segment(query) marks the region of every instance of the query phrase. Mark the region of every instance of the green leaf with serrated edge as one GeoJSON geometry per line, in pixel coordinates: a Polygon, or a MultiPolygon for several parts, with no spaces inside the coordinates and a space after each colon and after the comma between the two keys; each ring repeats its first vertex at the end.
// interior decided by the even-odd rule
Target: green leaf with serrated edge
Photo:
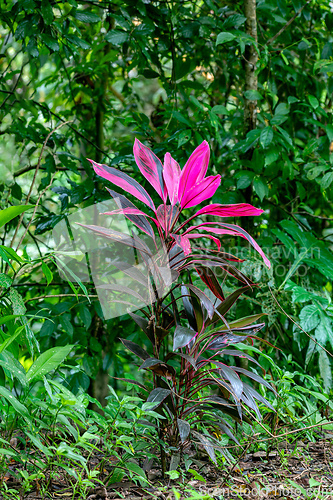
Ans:
{"type": "Polygon", "coordinates": [[[127,32],[118,30],[112,30],[105,35],[105,40],[110,43],[114,45],[120,45],[124,43],[129,39],[129,35],[127,32]]]}
{"type": "Polygon", "coordinates": [[[300,318],[300,324],[301,328],[307,332],[308,332],[312,330],[317,327],[320,321],[320,315],[319,317],[320,310],[317,305],[313,304],[304,307],[301,311],[299,316],[300,318]]]}
{"type": "Polygon", "coordinates": [[[30,382],[34,379],[38,379],[43,377],[46,374],[58,368],[68,355],[74,346],[72,345],[66,345],[68,346],[56,347],[52,348],[48,350],[43,353],[37,358],[29,369],[27,373],[27,381],[30,382]]]}
{"type": "Polygon", "coordinates": [[[74,13],[76,19],[82,22],[87,23],[96,23],[101,21],[101,18],[96,14],[92,12],[89,12],[89,10],[86,10],[82,11],[76,11],[75,14],[74,13]]]}
{"type": "Polygon", "coordinates": [[[8,288],[10,287],[12,283],[12,279],[6,274],[2,273],[0,273],[0,287],[8,288]]]}
{"type": "Polygon", "coordinates": [[[26,311],[26,309],[22,296],[18,293],[16,289],[12,288],[10,288],[9,293],[9,298],[11,302],[14,314],[17,315],[24,315],[26,311]]]}

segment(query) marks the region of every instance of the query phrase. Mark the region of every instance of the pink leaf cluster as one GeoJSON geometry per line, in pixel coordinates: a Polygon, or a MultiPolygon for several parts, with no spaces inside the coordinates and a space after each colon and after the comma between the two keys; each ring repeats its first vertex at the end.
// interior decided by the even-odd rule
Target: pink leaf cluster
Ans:
{"type": "Polygon", "coordinates": [[[151,197],[141,184],[126,174],[112,167],[89,160],[97,174],[126,191],[145,204],[155,213],[153,217],[140,210],[124,196],[110,190],[111,195],[116,199],[119,209],[110,213],[121,213],[130,219],[142,230],[152,236],[153,231],[147,219],[151,219],[156,226],[160,236],[164,241],[171,240],[173,245],[179,245],[187,256],[191,254],[190,239],[209,238],[220,248],[220,242],[216,236],[225,235],[239,236],[246,239],[263,258],[266,265],[270,268],[270,263],[262,250],[252,237],[239,226],[222,222],[205,222],[194,226],[186,227],[191,220],[200,216],[235,217],[260,215],[263,211],[247,203],[223,205],[219,204],[209,204],[199,210],[182,224],[177,225],[181,212],[186,209],[193,207],[212,197],[221,183],[221,175],[206,176],[210,157],[210,150],[207,141],[203,141],[194,151],[182,169],[170,153],[166,153],[163,165],[160,160],[151,150],[136,139],[134,145],[134,157],[140,171],[161,198],[163,203],[156,209],[151,197]]]}

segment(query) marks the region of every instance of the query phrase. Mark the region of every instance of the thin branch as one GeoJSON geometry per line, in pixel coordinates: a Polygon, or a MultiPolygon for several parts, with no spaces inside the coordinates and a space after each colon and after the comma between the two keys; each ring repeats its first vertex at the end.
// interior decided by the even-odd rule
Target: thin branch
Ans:
{"type": "Polygon", "coordinates": [[[311,0],[307,0],[304,4],[286,24],[271,38],[266,42],[266,46],[267,46],[272,43],[287,29],[303,10],[306,6],[306,5],[310,3],[311,0]]]}
{"type": "MultiPolygon", "coordinates": [[[[32,298],[26,300],[26,302],[38,300],[46,298],[52,298],[57,297],[55,298],[70,297],[86,297],[87,299],[87,295],[83,294],[77,294],[77,295],[73,293],[74,294],[53,294],[40,296],[32,298]]],[[[88,295],[88,297],[97,298],[98,298],[98,295],[88,295]]]]}
{"type": "MultiPolygon", "coordinates": [[[[47,143],[52,134],[66,124],[70,123],[68,122],[64,122],[59,125],[50,132],[46,138],[43,144],[34,175],[28,194],[26,198],[25,204],[26,206],[29,202],[30,198],[33,188],[37,175],[41,162],[43,153],[47,143]]],[[[17,234],[20,227],[23,219],[24,213],[22,213],[19,220],[18,224],[16,228],[12,239],[10,243],[10,247],[12,247],[17,234]]],[[[22,239],[21,239],[19,244],[17,248],[19,247],[22,241],[22,239]]],[[[33,216],[35,214],[35,210],[34,209],[34,213],[33,216]]],[[[29,223],[28,227],[28,229],[30,225],[29,223]]],[[[26,233],[25,231],[24,235],[24,237],[26,233]]],[[[41,197],[39,197],[38,202],[40,198],[41,197]]]]}
{"type": "MultiPolygon", "coordinates": [[[[36,165],[29,165],[25,167],[24,167],[13,174],[14,177],[17,177],[22,175],[36,168],[36,165]]],[[[55,167],[57,171],[66,171],[70,169],[67,167],[61,166],[57,166],[55,167]]],[[[77,167],[77,170],[81,171],[85,171],[86,170],[82,167],[77,167]]],[[[39,171],[40,170],[45,170],[45,168],[40,167],[39,171]]]]}
{"type": "Polygon", "coordinates": [[[316,218],[323,220],[328,220],[332,222],[333,222],[333,217],[325,217],[308,213],[309,212],[292,212],[295,214],[306,215],[311,217],[316,218]]]}
{"type": "Polygon", "coordinates": [[[16,248],[16,252],[22,243],[27,233],[35,215],[41,198],[50,186],[52,185],[54,177],[55,177],[55,172],[52,176],[50,183],[49,183],[46,187],[40,194],[38,198],[32,215],[29,222],[28,223],[24,233],[23,234],[16,248]]]}

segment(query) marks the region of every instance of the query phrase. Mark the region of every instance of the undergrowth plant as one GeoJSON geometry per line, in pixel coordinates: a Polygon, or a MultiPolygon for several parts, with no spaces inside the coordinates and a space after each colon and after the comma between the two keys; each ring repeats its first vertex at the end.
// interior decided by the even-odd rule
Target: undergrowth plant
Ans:
{"type": "Polygon", "coordinates": [[[213,436],[214,432],[225,433],[237,443],[230,424],[230,418],[238,422],[261,418],[258,402],[273,409],[269,402],[251,385],[242,379],[246,378],[273,389],[260,375],[234,363],[239,358],[258,364],[255,359],[246,353],[242,342],[258,338],[255,334],[266,325],[257,321],[264,315],[260,314],[228,322],[227,313],[239,297],[255,285],[233,265],[241,260],[221,249],[220,236],[239,236],[247,240],[262,257],[269,268],[270,263],[254,239],[242,227],[225,222],[226,217],[260,215],[262,211],[246,203],[231,205],[213,204],[205,206],[192,215],[189,209],[212,197],[220,183],[220,175],[206,176],[210,153],[208,144],[205,140],[192,154],[182,169],[168,152],[163,165],[151,150],[136,140],[134,146],[134,156],[140,171],[164,202],[156,208],[150,195],[138,182],[123,172],[90,160],[97,174],[124,190],[149,207],[153,216],[138,208],[123,195],[107,188],[118,207],[105,215],[116,217],[122,215],[131,221],[144,235],[145,239],[134,232],[130,235],[109,228],[93,225],[84,225],[85,229],[135,250],[138,265],[131,266],[116,259],[104,265],[104,276],[108,276],[108,284],[101,285],[110,291],[112,301],[131,304],[129,296],[137,298],[139,289],[142,302],[141,315],[130,313],[133,319],[150,341],[151,347],[148,351],[130,340],[122,339],[123,344],[141,360],[140,369],[150,372],[151,378],[145,385],[138,382],[132,382],[147,394],[147,402],[153,403],[151,410],[157,410],[167,418],[159,421],[159,439],[166,445],[160,447],[163,474],[167,470],[166,448],[171,456],[169,469],[176,468],[190,439],[204,446],[212,460],[216,462],[214,447],[222,448],[213,436]],[[222,286],[227,275],[233,277],[242,285],[227,297],[222,286]],[[120,274],[112,273],[111,268],[123,272],[133,280],[134,287],[122,286],[116,278],[120,274]],[[193,284],[193,275],[198,275],[207,288],[203,291],[193,284]],[[146,245],[147,235],[152,241],[152,245],[146,245]],[[212,222],[211,217],[220,218],[212,222]]]}

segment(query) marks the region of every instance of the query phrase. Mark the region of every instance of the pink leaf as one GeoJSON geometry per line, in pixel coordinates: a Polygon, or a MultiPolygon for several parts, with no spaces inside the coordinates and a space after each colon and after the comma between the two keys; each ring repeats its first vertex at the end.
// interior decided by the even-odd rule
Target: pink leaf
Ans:
{"type": "Polygon", "coordinates": [[[181,201],[181,205],[182,209],[189,208],[198,204],[207,199],[212,197],[221,183],[221,175],[211,176],[207,177],[199,182],[193,186],[190,190],[186,191],[181,201]]]}
{"type": "Polygon", "coordinates": [[[156,213],[158,221],[160,225],[163,229],[164,231],[168,232],[170,228],[172,225],[174,219],[177,214],[177,208],[169,205],[161,204],[157,209],[156,213]]]}
{"type": "Polygon", "coordinates": [[[133,149],[136,162],[141,172],[148,181],[153,187],[160,196],[165,203],[167,196],[167,192],[166,188],[164,184],[163,173],[163,166],[161,162],[158,158],[149,148],[144,145],[137,139],[135,139],[134,147],[133,149]]]}
{"type": "Polygon", "coordinates": [[[263,214],[263,210],[256,208],[249,204],[245,203],[239,204],[228,204],[230,205],[214,204],[208,205],[199,210],[191,219],[197,216],[202,215],[213,215],[223,217],[255,216],[263,214]]]}
{"type": "Polygon", "coordinates": [[[170,235],[173,237],[176,243],[179,247],[181,247],[184,252],[185,255],[189,255],[191,252],[191,248],[189,238],[186,236],[174,234],[170,235]]]}
{"type": "Polygon", "coordinates": [[[181,172],[179,164],[171,157],[170,153],[166,153],[164,160],[164,165],[163,176],[168,193],[171,205],[175,205],[178,201],[178,189],[181,172]]]}
{"type": "Polygon", "coordinates": [[[149,235],[154,239],[155,237],[152,226],[150,224],[147,220],[148,215],[141,211],[137,209],[135,205],[131,202],[124,196],[108,188],[106,188],[110,194],[113,198],[116,204],[122,212],[118,213],[122,213],[138,227],[144,232],[149,235]],[[137,210],[131,213],[127,211],[131,209],[132,210],[137,210]]]}
{"type": "Polygon", "coordinates": [[[197,226],[191,226],[184,234],[194,230],[200,229],[217,234],[228,234],[236,236],[240,236],[247,240],[255,249],[262,257],[264,261],[268,268],[272,267],[271,266],[270,262],[266,256],[263,251],[253,238],[243,229],[237,225],[229,224],[218,222],[206,222],[208,223],[203,223],[197,226]],[[219,227],[210,227],[216,223],[219,227]]]}
{"type": "Polygon", "coordinates": [[[185,165],[182,171],[179,184],[178,195],[178,199],[180,200],[192,186],[204,178],[206,174],[208,166],[210,155],[210,150],[207,141],[203,141],[195,150],[191,155],[189,159],[185,165]]]}
{"type": "Polygon", "coordinates": [[[108,167],[107,165],[97,163],[92,160],[88,159],[92,164],[96,174],[106,179],[112,183],[123,189],[134,196],[155,211],[155,207],[153,202],[151,198],[145,189],[136,181],[132,178],[126,174],[112,167],[108,167]]]}
{"type": "Polygon", "coordinates": [[[193,233],[191,234],[187,234],[187,236],[189,239],[193,239],[193,238],[197,239],[205,237],[210,239],[215,242],[218,248],[219,251],[221,247],[221,243],[219,239],[214,237],[214,236],[209,235],[205,235],[201,233],[193,233]]]}

